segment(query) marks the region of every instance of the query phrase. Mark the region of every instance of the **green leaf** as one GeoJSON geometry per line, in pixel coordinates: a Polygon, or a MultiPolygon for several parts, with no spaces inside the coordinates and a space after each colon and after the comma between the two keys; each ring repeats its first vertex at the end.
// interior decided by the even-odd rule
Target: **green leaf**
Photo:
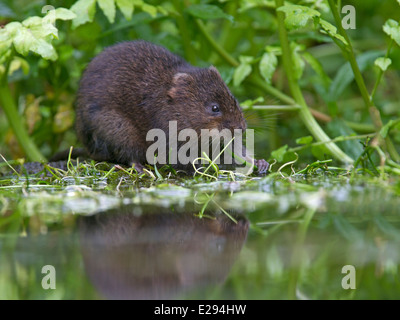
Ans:
{"type": "Polygon", "coordinates": [[[131,20],[134,9],[134,6],[132,1],[128,0],[116,0],[116,3],[118,7],[124,16],[126,20],[131,20]]]}
{"type": "Polygon", "coordinates": [[[158,12],[163,15],[167,15],[171,12],[169,11],[160,5],[158,6],[156,6],[158,12]]]}
{"type": "Polygon", "coordinates": [[[202,19],[217,19],[222,18],[227,19],[231,21],[233,21],[233,17],[227,14],[221,9],[218,6],[205,4],[194,4],[186,8],[186,12],[195,17],[202,19]]]}
{"type": "Polygon", "coordinates": [[[59,7],[55,11],[55,16],[57,20],[65,20],[63,21],[75,19],[77,16],[74,12],[68,9],[59,7]]]}
{"type": "Polygon", "coordinates": [[[339,40],[345,45],[347,46],[348,44],[344,37],[337,33],[337,28],[333,25],[327,21],[323,19],[319,19],[319,23],[324,31],[330,36],[335,38],[339,40]]]}
{"type": "Polygon", "coordinates": [[[4,28],[0,28],[0,64],[4,63],[13,53],[12,49],[13,39],[20,28],[24,28],[20,22],[11,22],[7,24],[6,24],[4,28]]]}
{"type": "Polygon", "coordinates": [[[305,0],[300,2],[306,4],[311,7],[321,12],[328,13],[330,12],[330,7],[329,9],[328,1],[322,0],[305,0]]]}
{"type": "Polygon", "coordinates": [[[254,58],[251,56],[240,56],[239,58],[239,62],[242,64],[250,64],[254,62],[254,58]]]}
{"type": "Polygon", "coordinates": [[[22,25],[26,27],[37,26],[41,25],[43,22],[43,18],[37,16],[33,16],[26,19],[22,22],[22,25]]]}
{"type": "Polygon", "coordinates": [[[6,25],[6,30],[10,31],[10,35],[12,35],[12,40],[16,51],[22,55],[27,55],[29,51],[31,51],[40,55],[45,59],[56,60],[57,56],[56,52],[50,42],[55,37],[57,37],[58,31],[50,21],[45,21],[47,19],[34,16],[23,21],[22,24],[18,23],[10,23],[10,26],[6,25]]]}
{"type": "Polygon", "coordinates": [[[26,28],[22,27],[23,28],[18,29],[16,34],[13,39],[13,41],[16,51],[22,55],[26,56],[31,48],[35,47],[37,42],[37,40],[30,31],[26,28]]]}
{"type": "Polygon", "coordinates": [[[47,42],[43,39],[39,39],[34,47],[33,46],[30,50],[38,54],[44,58],[49,60],[53,60],[53,61],[57,60],[58,56],[54,48],[51,44],[47,42]]]}
{"type": "MultiPolygon", "coordinates": [[[[11,53],[11,45],[13,44],[16,51],[20,54],[26,56],[30,51],[42,56],[44,59],[57,60],[57,54],[51,43],[52,40],[58,36],[58,30],[54,25],[56,18],[64,20],[73,19],[76,15],[70,10],[64,8],[60,8],[56,10],[51,10],[42,18],[37,16],[33,16],[26,19],[21,23],[17,22],[12,22],[6,25],[4,29],[0,30],[0,44],[1,64],[5,61],[5,57],[9,57],[11,53]]],[[[12,64],[10,70],[11,74],[20,68],[26,73],[28,69],[25,61],[21,57],[20,60],[15,59],[10,63],[12,64]]]]}
{"type": "Polygon", "coordinates": [[[2,28],[4,29],[0,29],[0,64],[3,63],[4,63],[11,53],[11,49],[12,41],[11,33],[6,30],[6,28],[2,28]]]}
{"type": "Polygon", "coordinates": [[[295,43],[291,43],[292,50],[293,64],[293,69],[295,72],[295,77],[298,81],[300,79],[302,75],[304,70],[305,64],[301,56],[298,52],[299,48],[295,43]]]}
{"type": "Polygon", "coordinates": [[[58,38],[58,30],[48,18],[31,17],[21,23],[30,30],[36,38],[41,38],[46,39],[50,41],[54,38],[58,38]],[[38,18],[38,20],[34,19],[31,18],[38,18]]]}
{"type": "Polygon", "coordinates": [[[233,77],[233,82],[234,86],[239,86],[246,77],[251,73],[252,69],[251,65],[247,64],[241,64],[235,71],[233,77]]]}
{"type": "Polygon", "coordinates": [[[280,148],[271,152],[271,157],[277,160],[277,162],[283,162],[284,157],[288,151],[288,145],[285,145],[280,148]]]}
{"type": "Polygon", "coordinates": [[[23,25],[19,22],[11,22],[7,24],[6,25],[4,29],[8,32],[10,38],[14,37],[16,33],[22,26],[23,25]]]}
{"type": "MultiPolygon", "coordinates": [[[[344,91],[354,79],[354,74],[350,65],[351,64],[347,62],[339,69],[336,75],[331,84],[329,91],[328,98],[327,96],[328,101],[337,101],[344,91]]],[[[382,55],[382,51],[371,51],[362,54],[358,56],[356,60],[361,72],[362,72],[368,67],[372,65],[376,58],[382,55]]]]}
{"type": "Polygon", "coordinates": [[[28,62],[24,59],[20,57],[16,56],[17,57],[14,57],[10,64],[8,72],[8,74],[10,77],[13,73],[21,68],[23,72],[25,75],[29,73],[29,66],[28,62]]]}
{"type": "Polygon", "coordinates": [[[249,99],[244,101],[240,103],[240,105],[243,109],[247,109],[251,108],[255,104],[264,102],[264,97],[260,97],[262,96],[259,97],[255,99],[249,99]]]}
{"type": "Polygon", "coordinates": [[[97,0],[99,6],[110,23],[114,23],[115,19],[116,11],[114,0],[97,0]]]}
{"type": "Polygon", "coordinates": [[[241,13],[253,8],[262,8],[260,9],[267,8],[274,9],[275,7],[275,2],[272,0],[248,0],[244,1],[240,1],[240,7],[238,11],[239,12],[241,13]]]}
{"type": "Polygon", "coordinates": [[[270,84],[274,72],[275,72],[278,62],[278,60],[275,54],[271,52],[266,52],[262,57],[259,66],[260,72],[261,74],[268,84],[270,84]]]}
{"type": "Polygon", "coordinates": [[[313,9],[304,6],[298,5],[286,4],[283,6],[278,8],[277,11],[284,12],[286,16],[285,23],[286,27],[290,30],[302,28],[306,26],[309,20],[315,18],[320,17],[321,14],[317,11],[313,9]]]}
{"type": "Polygon", "coordinates": [[[143,3],[141,7],[141,9],[145,12],[146,12],[151,15],[154,19],[157,15],[157,8],[154,6],[144,3],[143,3]]]}
{"type": "Polygon", "coordinates": [[[383,31],[388,35],[400,46],[400,27],[398,22],[392,19],[388,19],[390,20],[387,20],[383,27],[383,31]]]}
{"type": "Polygon", "coordinates": [[[312,143],[313,139],[313,137],[311,136],[307,136],[303,137],[296,139],[296,143],[299,144],[306,145],[312,143]]]}
{"type": "Polygon", "coordinates": [[[276,55],[281,55],[282,53],[282,48],[279,46],[269,46],[269,45],[265,47],[265,51],[268,52],[274,53],[276,55]]]}
{"type": "Polygon", "coordinates": [[[388,133],[391,129],[399,124],[400,124],[400,119],[395,119],[397,120],[391,120],[381,128],[380,133],[380,135],[384,138],[386,138],[388,134],[388,133]]]}
{"type": "Polygon", "coordinates": [[[325,155],[328,153],[329,153],[326,148],[322,145],[311,146],[311,152],[312,154],[315,158],[320,160],[325,159],[325,155]]]}
{"type": "Polygon", "coordinates": [[[219,71],[222,78],[225,83],[228,84],[230,83],[233,77],[234,72],[235,68],[231,67],[225,67],[221,66],[220,68],[219,66],[219,71]]]}
{"type": "Polygon", "coordinates": [[[72,29],[74,29],[80,25],[93,21],[96,9],[95,4],[96,4],[95,0],[79,0],[69,9],[76,14],[76,19],[75,17],[72,21],[72,29]]]}
{"type": "Polygon", "coordinates": [[[391,65],[392,61],[390,58],[380,57],[375,60],[374,64],[379,67],[382,71],[386,71],[389,66],[391,65]]]}
{"type": "Polygon", "coordinates": [[[43,57],[43,58],[51,60],[57,60],[57,54],[55,50],[52,45],[45,40],[44,39],[35,37],[34,33],[30,30],[26,28],[22,27],[22,28],[18,29],[17,33],[14,38],[13,41],[16,51],[22,55],[27,55],[29,51],[35,52],[43,57]]]}
{"type": "Polygon", "coordinates": [[[308,52],[303,52],[302,54],[303,60],[304,58],[318,76],[321,81],[322,79],[322,82],[325,88],[328,88],[331,82],[331,80],[327,74],[325,72],[321,63],[313,56],[308,52]]]}
{"type": "Polygon", "coordinates": [[[239,56],[240,64],[235,70],[233,77],[233,82],[234,86],[239,86],[246,77],[251,73],[252,69],[250,63],[254,61],[253,57],[247,56],[239,56]]]}

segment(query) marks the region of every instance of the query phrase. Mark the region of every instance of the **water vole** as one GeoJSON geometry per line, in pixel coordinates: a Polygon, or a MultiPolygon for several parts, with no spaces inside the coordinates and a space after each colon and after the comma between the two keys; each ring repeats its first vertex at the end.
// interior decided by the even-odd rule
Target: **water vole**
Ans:
{"type": "MultiPolygon", "coordinates": [[[[177,121],[177,129],[193,128],[199,135],[201,129],[237,129],[246,130],[246,123],[238,103],[222,79],[216,67],[204,68],[193,67],[181,58],[173,54],[164,48],[144,41],[127,41],[107,48],[90,62],[81,79],[77,100],[77,108],[76,127],[79,138],[93,159],[129,165],[135,164],[139,169],[146,163],[146,151],[151,143],[145,139],[150,129],[159,128],[168,134],[169,121],[177,121]]],[[[261,172],[266,171],[269,164],[264,160],[259,160],[254,163],[261,172]]]]}

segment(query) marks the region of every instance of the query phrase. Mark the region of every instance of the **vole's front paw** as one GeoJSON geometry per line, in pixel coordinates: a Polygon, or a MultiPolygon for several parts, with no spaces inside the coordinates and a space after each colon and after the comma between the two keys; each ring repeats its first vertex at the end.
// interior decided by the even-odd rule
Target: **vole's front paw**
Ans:
{"type": "Polygon", "coordinates": [[[262,159],[258,159],[260,160],[255,160],[254,164],[257,168],[258,170],[258,174],[266,174],[268,172],[269,164],[266,160],[262,159]]]}
{"type": "MultiPolygon", "coordinates": [[[[129,169],[133,167],[136,171],[136,172],[140,174],[143,173],[144,166],[142,164],[134,162],[132,162],[129,169]]],[[[126,170],[120,166],[121,165],[117,165],[119,164],[115,165],[116,168],[120,170],[126,170]]]]}
{"type": "Polygon", "coordinates": [[[144,167],[143,165],[139,163],[133,162],[131,165],[131,167],[134,166],[134,170],[135,168],[138,173],[143,173],[144,171],[143,172],[144,167]]]}

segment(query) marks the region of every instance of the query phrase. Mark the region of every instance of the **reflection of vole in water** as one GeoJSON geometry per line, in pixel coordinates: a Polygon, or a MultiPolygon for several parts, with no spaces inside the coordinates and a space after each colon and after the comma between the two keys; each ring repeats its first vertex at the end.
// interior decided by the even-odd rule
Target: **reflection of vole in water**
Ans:
{"type": "MultiPolygon", "coordinates": [[[[177,131],[187,128],[193,129],[199,134],[201,129],[227,129],[233,132],[234,129],[246,130],[246,123],[238,103],[225,84],[217,70],[213,67],[203,69],[191,66],[181,58],[173,54],[164,48],[144,41],[132,41],[121,43],[108,48],[92,60],[81,79],[77,102],[77,110],[76,127],[78,136],[93,159],[129,165],[135,164],[140,169],[146,162],[146,151],[151,143],[146,140],[146,135],[151,129],[158,128],[168,134],[168,121],[177,121],[177,131]]],[[[264,160],[256,160],[255,164],[261,174],[268,169],[268,163],[264,160]]],[[[165,150],[170,150],[168,144],[165,150]]]]}
{"type": "Polygon", "coordinates": [[[149,213],[137,216],[132,212],[134,208],[128,207],[124,209],[105,212],[89,217],[82,217],[80,230],[81,238],[81,249],[87,275],[100,294],[110,299],[163,299],[178,298],[180,294],[189,291],[196,291],[207,285],[214,285],[223,281],[227,276],[232,265],[236,259],[246,238],[248,229],[248,221],[243,217],[239,217],[237,225],[224,215],[219,215],[215,220],[206,218],[201,219],[190,213],[169,212],[165,213],[149,213]]]}

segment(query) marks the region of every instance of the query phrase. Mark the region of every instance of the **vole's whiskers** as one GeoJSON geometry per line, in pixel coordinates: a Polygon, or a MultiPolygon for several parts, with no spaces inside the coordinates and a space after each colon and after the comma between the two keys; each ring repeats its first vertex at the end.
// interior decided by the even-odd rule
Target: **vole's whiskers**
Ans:
{"type": "Polygon", "coordinates": [[[279,117],[280,113],[270,113],[261,112],[256,110],[252,110],[250,111],[245,113],[245,117],[247,121],[248,127],[255,130],[256,131],[266,130],[270,130],[276,127],[276,121],[279,117]]]}

